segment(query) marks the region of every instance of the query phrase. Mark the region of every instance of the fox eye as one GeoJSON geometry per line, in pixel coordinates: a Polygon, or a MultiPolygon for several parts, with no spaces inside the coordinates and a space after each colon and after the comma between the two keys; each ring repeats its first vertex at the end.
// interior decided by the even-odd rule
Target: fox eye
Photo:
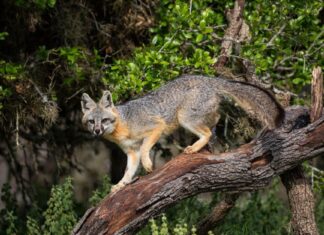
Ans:
{"type": "Polygon", "coordinates": [[[91,119],[87,121],[91,124],[94,124],[96,122],[92,119],[91,119]]]}
{"type": "Polygon", "coordinates": [[[108,118],[104,118],[104,120],[103,118],[101,122],[104,123],[108,122],[110,120],[108,118]]]}

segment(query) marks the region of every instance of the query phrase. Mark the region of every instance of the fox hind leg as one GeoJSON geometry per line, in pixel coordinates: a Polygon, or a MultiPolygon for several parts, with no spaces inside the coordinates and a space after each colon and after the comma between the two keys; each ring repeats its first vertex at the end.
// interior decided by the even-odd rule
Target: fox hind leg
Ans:
{"type": "Polygon", "coordinates": [[[194,134],[198,136],[199,138],[193,145],[189,146],[188,146],[184,149],[184,153],[189,154],[197,152],[207,144],[212,134],[208,126],[204,125],[201,125],[197,126],[186,126],[185,128],[192,132],[194,134]]]}
{"type": "Polygon", "coordinates": [[[206,115],[204,120],[198,116],[194,118],[191,117],[187,118],[182,117],[179,120],[180,125],[194,134],[200,138],[193,144],[194,145],[189,146],[184,149],[184,153],[189,154],[197,152],[205,146],[209,141],[212,135],[211,129],[210,126],[214,126],[216,125],[218,121],[220,116],[217,114],[209,114],[211,115],[206,115]]]}

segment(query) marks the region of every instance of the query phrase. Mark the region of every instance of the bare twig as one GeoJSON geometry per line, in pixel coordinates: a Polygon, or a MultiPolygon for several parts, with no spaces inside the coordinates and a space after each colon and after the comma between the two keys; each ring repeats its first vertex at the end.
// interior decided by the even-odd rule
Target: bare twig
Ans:
{"type": "Polygon", "coordinates": [[[287,24],[285,22],[280,28],[277,33],[273,35],[273,36],[266,45],[266,47],[268,47],[272,46],[275,39],[282,33],[285,28],[287,24]]]}
{"type": "Polygon", "coordinates": [[[16,144],[17,150],[20,146],[19,137],[19,113],[17,108],[16,113],[16,130],[15,128],[16,136],[16,144]]]}
{"type": "Polygon", "coordinates": [[[306,55],[312,54],[310,52],[312,49],[316,44],[320,38],[324,33],[324,30],[322,30],[317,36],[311,45],[307,50],[306,55]]]}
{"type": "Polygon", "coordinates": [[[81,92],[84,91],[84,88],[82,88],[77,91],[72,95],[70,97],[66,98],[65,103],[66,103],[70,100],[76,96],[81,92]]]}
{"type": "Polygon", "coordinates": [[[172,42],[175,37],[178,33],[178,29],[171,37],[167,42],[165,42],[159,50],[158,52],[161,53],[166,46],[172,42]]]}
{"type": "Polygon", "coordinates": [[[47,96],[47,95],[44,94],[37,85],[38,84],[34,83],[30,78],[29,81],[34,87],[36,91],[42,99],[41,99],[43,103],[45,103],[49,102],[49,100],[47,96]]]}

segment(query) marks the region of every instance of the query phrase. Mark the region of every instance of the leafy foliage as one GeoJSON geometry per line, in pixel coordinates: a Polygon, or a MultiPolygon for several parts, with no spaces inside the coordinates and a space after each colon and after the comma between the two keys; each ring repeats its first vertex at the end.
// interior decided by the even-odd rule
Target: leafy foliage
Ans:
{"type": "Polygon", "coordinates": [[[27,219],[27,225],[26,223],[27,230],[27,234],[30,235],[41,235],[42,233],[39,225],[37,220],[32,218],[28,216],[27,219]]]}
{"type": "Polygon", "coordinates": [[[3,107],[3,102],[6,98],[8,100],[11,96],[12,95],[12,91],[8,85],[8,83],[13,82],[18,79],[22,79],[23,74],[23,70],[21,65],[17,64],[9,63],[5,61],[0,59],[0,75],[2,80],[3,78],[3,85],[0,84],[0,113],[1,115],[1,110],[3,107]]]}
{"type": "MultiPolygon", "coordinates": [[[[188,225],[185,223],[179,223],[173,228],[172,233],[169,228],[168,221],[167,217],[163,214],[161,220],[161,226],[157,225],[156,221],[153,219],[150,220],[150,226],[151,234],[154,235],[166,235],[170,234],[179,235],[188,235],[186,234],[196,235],[196,230],[194,226],[189,230],[188,225]]],[[[210,230],[210,234],[209,232],[208,235],[212,235],[213,234],[210,230]]]]}
{"type": "Polygon", "coordinates": [[[92,195],[89,200],[90,204],[94,206],[100,202],[105,196],[109,194],[112,184],[111,186],[110,178],[108,176],[104,176],[101,184],[100,187],[95,190],[92,194],[92,195]]]}
{"type": "Polygon", "coordinates": [[[8,33],[6,32],[0,32],[0,42],[1,40],[5,40],[5,39],[8,35],[8,33]]]}
{"type": "Polygon", "coordinates": [[[45,222],[42,228],[45,231],[44,234],[69,234],[72,230],[76,222],[77,218],[73,207],[72,182],[71,178],[67,178],[63,185],[54,186],[51,191],[51,196],[48,202],[48,209],[44,212],[45,222]]]}
{"type": "Polygon", "coordinates": [[[115,60],[109,67],[104,76],[103,80],[113,92],[114,98],[118,100],[122,97],[128,98],[137,94],[149,91],[158,87],[166,81],[176,77],[183,73],[200,73],[212,75],[216,71],[211,67],[215,62],[215,57],[219,50],[219,45],[214,44],[213,34],[217,33],[222,34],[222,27],[214,27],[224,23],[223,13],[217,12],[207,5],[212,1],[205,1],[193,2],[191,12],[187,2],[181,1],[169,2],[171,1],[162,1],[158,11],[159,23],[156,27],[150,30],[152,39],[150,44],[144,47],[135,50],[132,57],[128,59],[115,60]]]}
{"type": "Polygon", "coordinates": [[[56,0],[15,0],[15,4],[18,6],[25,7],[34,7],[34,6],[42,10],[46,9],[47,8],[53,8],[55,6],[56,2],[56,0]]]}
{"type": "Polygon", "coordinates": [[[271,190],[267,190],[266,192],[255,192],[251,194],[244,200],[238,202],[238,206],[233,209],[229,214],[224,224],[223,224],[216,230],[219,232],[223,232],[226,234],[283,234],[289,234],[288,218],[289,214],[288,209],[278,197],[276,194],[278,193],[278,183],[275,184],[271,190]]]}
{"type": "Polygon", "coordinates": [[[2,188],[1,194],[1,198],[2,202],[4,202],[6,206],[4,209],[0,210],[0,217],[2,218],[0,221],[0,225],[1,231],[0,229],[0,234],[16,234],[18,230],[18,220],[17,213],[18,209],[17,202],[11,191],[12,190],[9,184],[4,184],[2,188]]]}
{"type": "Polygon", "coordinates": [[[257,73],[265,78],[275,78],[273,81],[291,90],[295,88],[298,93],[307,84],[309,84],[311,79],[311,72],[314,66],[323,65],[324,61],[322,56],[324,37],[323,30],[323,23],[320,22],[319,14],[322,5],[322,1],[290,1],[279,0],[275,1],[256,1],[247,3],[245,17],[249,23],[252,34],[252,41],[243,47],[242,56],[251,60],[255,64],[257,73]]]}
{"type": "MultiPolygon", "coordinates": [[[[37,235],[42,234],[46,235],[57,234],[70,234],[73,228],[77,221],[77,217],[74,206],[73,197],[73,191],[72,182],[71,178],[67,178],[62,185],[53,186],[52,188],[50,197],[47,203],[48,207],[43,213],[42,217],[34,218],[30,216],[27,216],[27,223],[26,221],[27,233],[29,235],[37,235]],[[41,224],[41,222],[44,218],[44,223],[41,224]]],[[[11,233],[7,233],[8,235],[11,233]]]]}

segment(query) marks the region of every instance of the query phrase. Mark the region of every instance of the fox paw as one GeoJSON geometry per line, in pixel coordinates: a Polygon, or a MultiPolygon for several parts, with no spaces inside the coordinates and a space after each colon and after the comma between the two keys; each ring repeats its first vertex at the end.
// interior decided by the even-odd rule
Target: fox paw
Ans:
{"type": "Polygon", "coordinates": [[[143,160],[142,159],[142,164],[144,168],[146,171],[146,172],[151,173],[153,170],[153,165],[151,160],[145,160],[147,161],[143,160]]]}
{"type": "Polygon", "coordinates": [[[119,183],[117,184],[112,186],[111,191],[111,193],[114,193],[118,191],[126,185],[125,183],[119,183]]]}
{"type": "Polygon", "coordinates": [[[191,154],[197,152],[197,151],[193,146],[189,146],[185,148],[184,151],[185,154],[191,154]]]}

